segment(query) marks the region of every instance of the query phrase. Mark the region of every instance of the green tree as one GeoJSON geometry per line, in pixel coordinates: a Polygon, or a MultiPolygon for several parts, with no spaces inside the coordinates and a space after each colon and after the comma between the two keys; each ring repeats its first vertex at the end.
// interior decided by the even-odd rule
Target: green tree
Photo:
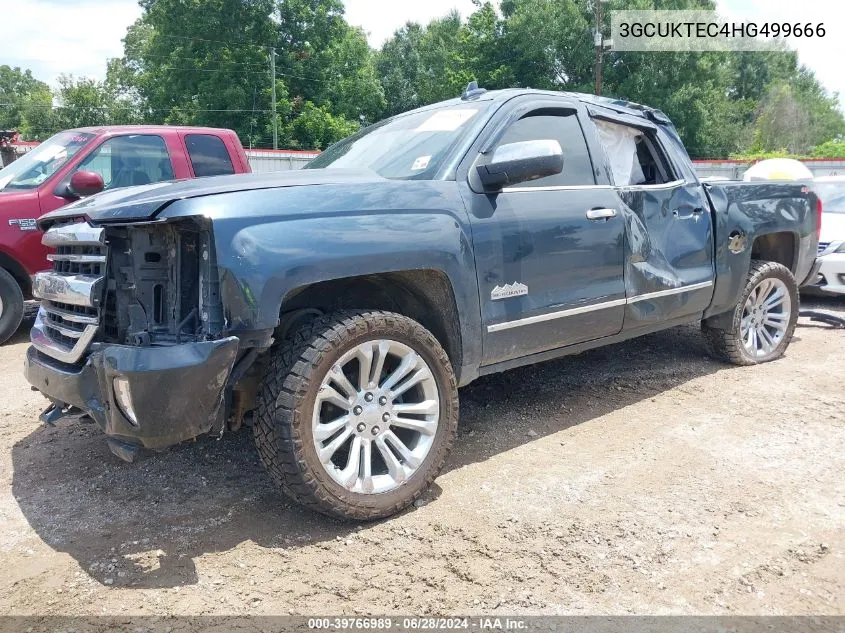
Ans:
{"type": "MultiPolygon", "coordinates": [[[[124,97],[137,103],[140,115],[145,122],[202,125],[233,128],[237,131],[245,145],[267,143],[271,124],[270,82],[268,53],[274,42],[274,26],[270,16],[274,6],[271,0],[142,0],[143,15],[128,31],[124,41],[124,57],[110,64],[107,81],[124,97]]],[[[277,105],[279,113],[285,114],[290,108],[284,82],[277,80],[277,105]]]]}
{"type": "Polygon", "coordinates": [[[837,99],[829,97],[806,69],[801,69],[797,80],[789,83],[779,82],[773,85],[760,103],[751,131],[752,140],[746,152],[755,153],[782,150],[792,154],[808,154],[813,148],[845,133],[845,121],[837,106],[837,99]]]}
{"type": "Polygon", "coordinates": [[[54,125],[59,129],[64,129],[88,126],[123,124],[138,122],[139,116],[134,107],[129,101],[120,99],[108,83],[88,78],[75,78],[71,75],[61,75],[58,80],[59,85],[56,94],[57,106],[54,113],[55,118],[54,125]]]}
{"type": "Polygon", "coordinates": [[[829,140],[815,147],[811,152],[811,156],[818,158],[845,158],[845,138],[839,138],[837,139],[829,140]]]}
{"type": "Polygon", "coordinates": [[[385,106],[384,92],[376,69],[374,56],[361,29],[352,27],[345,21],[343,5],[340,0],[278,0],[275,5],[274,20],[277,25],[276,46],[278,53],[277,72],[284,80],[293,100],[309,101],[334,115],[357,123],[361,120],[373,122],[382,116],[385,106]]]}
{"type": "Polygon", "coordinates": [[[332,114],[326,106],[318,106],[307,100],[292,119],[287,132],[293,146],[308,149],[323,149],[329,145],[355,132],[359,125],[341,116],[332,114]]]}
{"type": "Polygon", "coordinates": [[[0,65],[0,130],[18,130],[24,139],[40,140],[50,135],[54,129],[52,106],[52,94],[47,84],[35,78],[29,69],[23,70],[17,67],[13,68],[7,65],[0,65]]]}

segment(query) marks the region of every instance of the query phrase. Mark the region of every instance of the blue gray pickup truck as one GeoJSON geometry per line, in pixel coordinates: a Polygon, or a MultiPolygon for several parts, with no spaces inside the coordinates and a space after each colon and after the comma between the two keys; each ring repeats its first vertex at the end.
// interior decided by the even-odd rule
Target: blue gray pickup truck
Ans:
{"type": "Polygon", "coordinates": [[[409,112],[366,128],[331,147],[300,172],[216,177],[103,192],[40,218],[44,243],[54,249],[53,269],[39,274],[33,284],[41,303],[24,365],[28,381],[51,401],[41,418],[51,423],[65,416],[88,417],[102,428],[114,453],[130,461],[140,448],[159,450],[191,438],[252,426],[257,449],[272,478],[295,500],[330,515],[356,519],[383,518],[411,504],[431,483],[446,461],[458,424],[458,388],[483,375],[578,352],[682,324],[699,322],[714,356],[743,366],[779,359],[791,341],[798,314],[798,287],[814,277],[820,209],[816,196],[800,183],[701,183],[671,122],[658,109],[586,95],[524,90],[488,92],[471,86],[462,97],[409,112]]]}

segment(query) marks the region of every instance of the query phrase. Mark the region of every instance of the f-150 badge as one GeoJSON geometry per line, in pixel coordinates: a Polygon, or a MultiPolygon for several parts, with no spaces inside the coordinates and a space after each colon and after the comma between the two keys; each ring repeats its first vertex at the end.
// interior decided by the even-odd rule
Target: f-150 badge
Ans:
{"type": "Polygon", "coordinates": [[[37,223],[36,219],[32,218],[24,218],[22,219],[9,219],[8,222],[9,226],[17,225],[21,231],[33,231],[37,230],[37,223]]]}
{"type": "Polygon", "coordinates": [[[525,295],[529,294],[527,285],[517,282],[516,282],[502,286],[495,286],[491,292],[491,300],[498,300],[525,295]]]}

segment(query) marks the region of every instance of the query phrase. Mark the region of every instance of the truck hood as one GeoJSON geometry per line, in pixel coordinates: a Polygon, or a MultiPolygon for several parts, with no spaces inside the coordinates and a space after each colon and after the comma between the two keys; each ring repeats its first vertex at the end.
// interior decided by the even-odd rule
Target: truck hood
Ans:
{"type": "Polygon", "coordinates": [[[144,185],[103,192],[80,200],[43,216],[39,220],[40,228],[45,229],[57,221],[69,218],[84,217],[93,223],[139,221],[151,219],[172,202],[177,200],[244,191],[302,186],[311,186],[370,183],[384,180],[373,171],[364,169],[314,169],[267,173],[247,174],[201,178],[144,185]]]}
{"type": "Polygon", "coordinates": [[[845,213],[822,213],[822,225],[820,238],[820,242],[826,243],[838,241],[845,241],[845,213]]]}

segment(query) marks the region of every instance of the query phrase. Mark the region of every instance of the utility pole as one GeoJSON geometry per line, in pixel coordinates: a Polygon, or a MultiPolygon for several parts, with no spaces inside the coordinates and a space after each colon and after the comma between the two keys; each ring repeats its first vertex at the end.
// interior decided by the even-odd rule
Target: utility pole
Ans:
{"type": "Polygon", "coordinates": [[[594,0],[595,6],[595,29],[594,33],[595,55],[595,67],[594,71],[595,77],[595,95],[600,96],[602,88],[602,59],[603,51],[602,18],[602,0],[594,0]]]}
{"type": "Polygon", "coordinates": [[[275,63],[276,53],[275,48],[271,48],[270,57],[271,89],[272,106],[273,128],[273,149],[278,149],[278,131],[277,127],[278,123],[276,113],[276,109],[277,105],[276,100],[276,78],[275,63]]]}

